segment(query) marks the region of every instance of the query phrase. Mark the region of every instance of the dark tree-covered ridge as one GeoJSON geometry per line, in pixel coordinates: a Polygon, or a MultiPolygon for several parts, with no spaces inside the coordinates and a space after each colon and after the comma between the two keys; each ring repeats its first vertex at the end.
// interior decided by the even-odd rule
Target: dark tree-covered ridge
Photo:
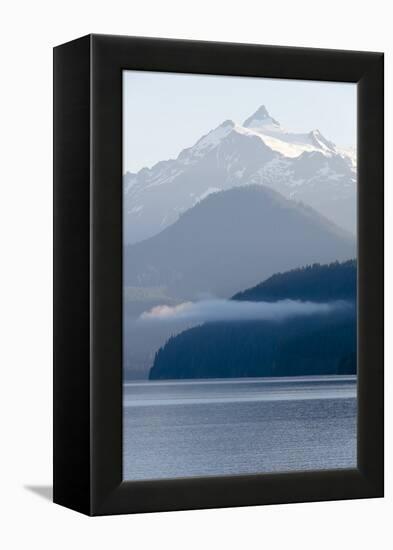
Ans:
{"type": "Polygon", "coordinates": [[[233,300],[254,301],[275,301],[285,299],[320,302],[343,300],[356,300],[356,260],[350,260],[342,263],[336,262],[325,265],[315,264],[280,273],[275,274],[256,286],[234,295],[233,300]]]}
{"type": "Polygon", "coordinates": [[[255,287],[235,295],[233,299],[253,301],[275,301],[287,299],[321,302],[347,301],[351,307],[332,309],[332,313],[290,318],[281,322],[255,321],[210,322],[185,331],[171,338],[156,354],[149,379],[162,379],[224,378],[237,377],[294,376],[333,374],[356,374],[356,262],[352,260],[340,264],[314,265],[275,275],[255,287]]]}

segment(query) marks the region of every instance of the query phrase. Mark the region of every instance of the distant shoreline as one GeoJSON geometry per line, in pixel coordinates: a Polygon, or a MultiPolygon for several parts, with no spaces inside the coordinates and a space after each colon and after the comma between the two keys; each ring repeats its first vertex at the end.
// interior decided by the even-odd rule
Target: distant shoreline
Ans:
{"type": "Polygon", "coordinates": [[[196,384],[214,384],[249,383],[268,382],[272,383],[287,382],[301,382],[324,381],[331,381],[350,382],[357,381],[357,375],[350,375],[344,374],[340,375],[334,374],[332,375],[314,375],[306,376],[302,375],[290,377],[286,376],[268,377],[245,377],[235,378],[237,377],[219,378],[171,379],[160,380],[138,379],[124,379],[123,384],[125,386],[149,384],[147,385],[167,385],[175,383],[187,385],[196,384]]]}

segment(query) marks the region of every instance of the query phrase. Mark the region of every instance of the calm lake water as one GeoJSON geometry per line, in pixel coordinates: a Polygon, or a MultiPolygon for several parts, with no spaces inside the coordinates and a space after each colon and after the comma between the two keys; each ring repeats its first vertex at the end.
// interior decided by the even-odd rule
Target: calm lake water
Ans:
{"type": "Polygon", "coordinates": [[[123,478],[133,480],[226,475],[356,467],[356,376],[319,376],[314,377],[180,381],[150,381],[126,382],[124,386],[123,478]]]}

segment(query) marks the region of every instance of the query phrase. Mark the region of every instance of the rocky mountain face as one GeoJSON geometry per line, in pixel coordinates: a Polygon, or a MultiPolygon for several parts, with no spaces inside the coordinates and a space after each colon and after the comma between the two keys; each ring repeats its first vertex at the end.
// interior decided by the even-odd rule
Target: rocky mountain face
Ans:
{"type": "Polygon", "coordinates": [[[150,169],[145,168],[134,174],[128,173],[124,174],[124,237],[126,243],[131,244],[152,237],[178,220],[180,215],[197,204],[210,194],[240,186],[261,185],[269,187],[281,193],[284,197],[305,203],[340,226],[355,234],[356,230],[356,162],[350,152],[340,150],[317,130],[306,133],[287,132],[272,118],[264,106],[259,109],[240,126],[228,119],[204,136],[191,147],[183,150],[176,159],[159,162],[150,169]]]}

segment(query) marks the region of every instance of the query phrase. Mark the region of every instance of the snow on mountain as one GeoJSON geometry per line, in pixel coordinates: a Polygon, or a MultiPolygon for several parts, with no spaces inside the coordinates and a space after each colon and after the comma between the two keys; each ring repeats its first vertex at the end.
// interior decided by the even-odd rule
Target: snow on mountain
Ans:
{"type": "Polygon", "coordinates": [[[305,134],[289,132],[282,128],[279,123],[269,115],[265,106],[262,106],[250,117],[243,123],[243,128],[253,131],[262,138],[264,142],[274,150],[281,153],[285,156],[293,158],[298,156],[304,152],[318,151],[327,155],[336,153],[336,149],[335,145],[324,138],[318,129],[305,134]]]}
{"type": "Polygon", "coordinates": [[[131,243],[143,240],[156,234],[176,221],[182,213],[210,194],[243,185],[259,184],[274,188],[288,198],[303,202],[311,206],[345,229],[356,232],[356,161],[353,151],[340,150],[317,130],[306,133],[294,133],[283,129],[277,121],[269,115],[266,107],[262,106],[240,126],[229,119],[199,139],[192,147],[184,149],[177,158],[159,162],[150,169],[144,168],[136,174],[126,173],[124,177],[124,190],[125,212],[124,220],[125,242],[131,243]]]}
{"type": "Polygon", "coordinates": [[[244,121],[243,125],[245,128],[262,129],[261,128],[274,130],[275,129],[280,129],[280,124],[273,118],[269,114],[265,106],[263,104],[259,109],[248,118],[244,121]]]}
{"type": "Polygon", "coordinates": [[[338,150],[343,156],[348,157],[351,161],[354,168],[356,170],[357,163],[357,159],[356,148],[354,147],[342,147],[338,148],[338,150]]]}

